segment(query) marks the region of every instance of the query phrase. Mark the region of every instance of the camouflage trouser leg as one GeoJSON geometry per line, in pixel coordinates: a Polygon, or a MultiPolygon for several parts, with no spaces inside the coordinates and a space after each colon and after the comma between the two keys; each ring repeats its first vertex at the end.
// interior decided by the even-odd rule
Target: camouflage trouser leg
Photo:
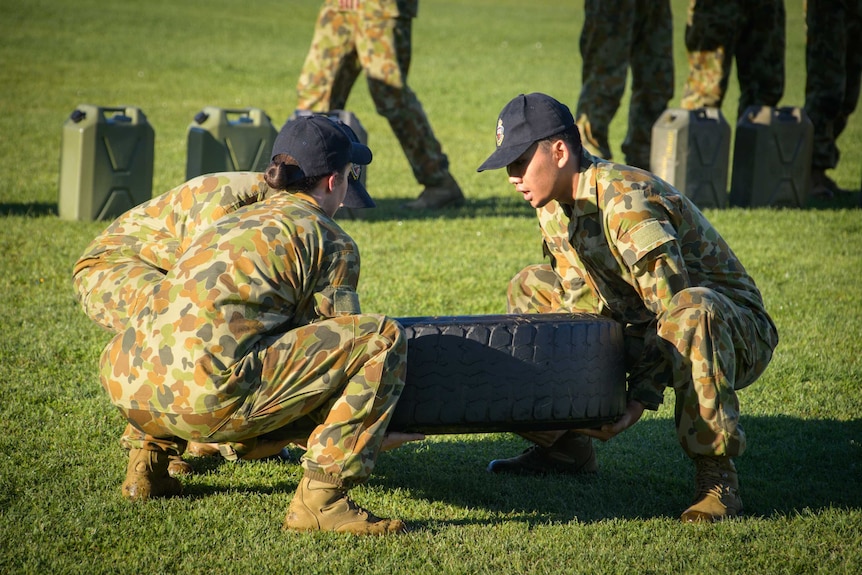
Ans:
{"type": "Polygon", "coordinates": [[[386,118],[399,142],[418,182],[426,186],[442,185],[450,180],[448,159],[435,135],[423,108],[417,97],[406,83],[410,64],[412,19],[407,17],[372,19],[363,11],[343,11],[325,6],[320,12],[311,46],[297,84],[297,109],[318,112],[344,108],[349,94],[360,71],[365,71],[371,96],[378,113],[386,118]]]}
{"type": "Polygon", "coordinates": [[[673,96],[674,85],[673,38],[671,7],[667,0],[639,0],[631,51],[631,97],[627,133],[621,147],[626,164],[650,170],[652,127],[664,111],[673,96]]]}
{"type": "MultiPolygon", "coordinates": [[[[738,401],[735,391],[749,385],[761,375],[771,359],[778,338],[773,326],[767,318],[756,317],[750,310],[738,306],[717,292],[702,288],[690,288],[679,293],[672,299],[672,304],[657,322],[658,339],[663,360],[656,358],[645,358],[652,373],[668,373],[676,394],[675,412],[677,433],[682,448],[689,455],[740,455],[745,447],[745,436],[738,422],[739,416],[738,401]]],[[[595,312],[597,299],[583,296],[575,307],[561,305],[559,285],[549,264],[541,264],[525,268],[510,282],[508,294],[509,313],[595,312]]],[[[639,357],[639,352],[628,347],[640,347],[644,342],[626,333],[627,362],[639,357]]],[[[524,434],[528,438],[543,446],[548,441],[544,435],[534,437],[524,434]]]]}
{"type": "Polygon", "coordinates": [[[658,319],[658,342],[673,371],[673,386],[676,394],[675,417],[678,439],[684,451],[691,457],[698,455],[735,456],[742,454],[746,446],[745,434],[739,423],[739,405],[736,391],[755,381],[763,372],[770,361],[777,342],[777,334],[767,318],[759,318],[749,309],[738,306],[725,296],[707,288],[690,288],[675,294],[668,308],[658,319]]]}
{"type": "Polygon", "coordinates": [[[134,316],[148,301],[154,288],[164,277],[164,273],[139,259],[117,252],[112,252],[102,259],[81,261],[74,271],[73,280],[76,294],[88,317],[101,326],[115,333],[125,330],[129,318],[134,316]]]}
{"type": "Polygon", "coordinates": [[[632,94],[628,117],[627,134],[622,146],[628,164],[648,169],[649,165],[652,126],[665,109],[673,94],[672,20],[669,2],[665,0],[631,0],[611,3],[598,0],[585,0],[585,20],[580,39],[580,49],[582,57],[582,87],[575,116],[587,151],[610,160],[609,127],[617,111],[624,92],[629,70],[632,76],[632,94]]]}
{"type": "Polygon", "coordinates": [[[733,63],[737,63],[740,92],[737,119],[749,105],[776,106],[784,92],[785,13],[783,0],[690,0],[685,36],[689,65],[689,72],[680,106],[685,109],[695,109],[703,107],[721,107],[727,88],[733,63]]]}
{"type": "MultiPolygon", "coordinates": [[[[365,480],[372,471],[387,426],[404,385],[407,345],[402,329],[396,321],[383,316],[364,314],[337,317],[299,328],[266,341],[263,347],[246,358],[242,369],[255,385],[224,413],[194,413],[178,414],[139,409],[120,409],[139,431],[136,437],[126,437],[130,446],[181,454],[186,440],[221,442],[240,441],[273,432],[307,415],[319,423],[309,437],[302,465],[309,476],[325,481],[349,486],[365,480]]],[[[246,387],[246,382],[237,382],[237,390],[246,387]]],[[[195,403],[206,406],[206,397],[195,403]]]]}
{"type": "Polygon", "coordinates": [[[806,22],[808,30],[807,35],[806,58],[807,68],[805,109],[814,126],[814,141],[812,167],[826,170],[836,167],[840,156],[836,143],[858,103],[862,78],[862,0],[807,0],[806,22]]]}
{"type": "Polygon", "coordinates": [[[507,292],[507,310],[511,314],[548,313],[600,313],[601,303],[586,284],[571,286],[564,290],[557,275],[549,264],[534,264],[523,269],[510,280],[507,292]]]}
{"type": "Polygon", "coordinates": [[[740,7],[737,0],[728,1],[714,0],[690,0],[685,31],[685,43],[688,55],[689,72],[680,105],[685,109],[697,109],[703,107],[721,107],[728,84],[733,61],[737,35],[742,19],[740,7]]]}
{"type": "Polygon", "coordinates": [[[356,49],[355,32],[358,16],[355,12],[340,11],[325,5],[319,13],[311,45],[298,79],[297,88],[297,109],[318,112],[326,112],[337,109],[344,109],[350,92],[361,70],[356,49]]]}
{"type": "Polygon", "coordinates": [[[610,3],[599,0],[584,0],[585,15],[584,24],[580,38],[580,49],[582,60],[582,84],[575,115],[581,134],[583,144],[589,152],[606,159],[612,158],[609,140],[609,126],[618,109],[625,89],[630,59],[636,0],[610,3]]]}
{"type": "Polygon", "coordinates": [[[357,42],[362,66],[366,73],[370,93],[378,113],[385,117],[399,142],[418,182],[427,187],[444,185],[451,180],[448,158],[443,152],[419,99],[407,84],[411,53],[411,41],[412,19],[404,17],[364,23],[363,32],[357,42]]]}
{"type": "Polygon", "coordinates": [[[740,88],[740,94],[737,117],[741,117],[749,106],[777,106],[784,92],[785,76],[786,18],[784,0],[764,0],[750,4],[749,20],[751,32],[741,35],[737,44],[735,61],[740,88]]]}

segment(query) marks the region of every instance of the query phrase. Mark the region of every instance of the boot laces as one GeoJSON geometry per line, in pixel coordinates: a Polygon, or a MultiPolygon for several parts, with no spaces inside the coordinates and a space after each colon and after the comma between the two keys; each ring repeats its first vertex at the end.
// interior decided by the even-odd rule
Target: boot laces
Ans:
{"type": "Polygon", "coordinates": [[[373,515],[353,501],[347,490],[339,490],[339,494],[343,495],[328,505],[322,508],[321,511],[325,512],[336,508],[340,506],[346,506],[348,511],[353,512],[356,516],[357,519],[368,521],[373,515]]]}
{"type": "Polygon", "coordinates": [[[696,492],[695,499],[698,500],[711,494],[721,500],[724,495],[728,495],[733,493],[734,489],[729,480],[729,472],[721,466],[719,462],[711,458],[704,458],[697,461],[696,484],[696,492]]]}

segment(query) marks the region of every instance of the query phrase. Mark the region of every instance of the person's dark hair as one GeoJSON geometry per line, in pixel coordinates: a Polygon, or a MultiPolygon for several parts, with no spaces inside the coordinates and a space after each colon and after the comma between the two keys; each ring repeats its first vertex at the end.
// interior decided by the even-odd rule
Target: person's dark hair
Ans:
{"type": "Polygon", "coordinates": [[[315,188],[319,181],[327,176],[304,177],[301,170],[296,161],[292,156],[285,154],[278,154],[272,161],[265,171],[264,178],[269,187],[278,190],[283,190],[295,192],[308,192],[315,188]]]}
{"type": "Polygon", "coordinates": [[[540,145],[547,146],[552,142],[558,140],[563,140],[574,154],[580,154],[582,145],[579,131],[576,125],[574,125],[561,132],[539,141],[540,145]]]}

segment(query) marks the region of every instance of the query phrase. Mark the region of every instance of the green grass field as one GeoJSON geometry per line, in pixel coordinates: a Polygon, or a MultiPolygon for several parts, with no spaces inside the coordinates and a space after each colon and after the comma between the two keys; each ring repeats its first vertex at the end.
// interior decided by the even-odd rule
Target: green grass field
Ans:
{"type": "MultiPolygon", "coordinates": [[[[119,496],[126,460],[116,441],[123,423],[97,381],[97,359],[109,336],[84,316],[73,296],[70,267],[105,222],[67,222],[56,217],[62,124],[78,104],[140,106],[156,131],[154,193],[161,193],[185,180],[186,128],[203,106],[263,108],[279,127],[295,108],[294,86],[309,43],[319,1],[154,0],[135,4],[113,0],[0,0],[0,353],[0,573],[862,573],[862,312],[862,213],[858,194],[793,210],[706,210],[757,281],[782,336],[773,363],[759,382],[739,394],[750,448],[738,462],[747,516],[715,526],[684,526],[675,519],[693,494],[693,470],[674,441],[672,394],[662,408],[610,443],[599,445],[600,474],[590,479],[494,477],[483,470],[490,459],[519,453],[526,443],[513,434],[437,436],[381,456],[371,482],[353,491],[356,500],[379,514],[403,517],[415,528],[405,537],[385,539],[283,533],[279,527],[300,475],[299,466],[275,462],[196,462],[201,473],[186,481],[186,497],[131,505],[119,496]]],[[[410,84],[418,94],[470,203],[464,210],[405,215],[397,206],[420,191],[386,122],[376,114],[363,81],[357,84],[348,106],[364,124],[375,155],[367,185],[381,207],[364,219],[343,221],[363,250],[362,308],[394,316],[504,313],[506,282],[519,268],[542,259],[536,219],[499,172],[477,174],[474,169],[493,150],[495,115],[518,92],[545,91],[574,107],[580,86],[582,3],[547,0],[424,0],[415,26],[410,84]]],[[[803,104],[805,74],[802,0],[788,0],[786,106],[803,104]]],[[[857,111],[839,142],[843,157],[833,175],[842,187],[859,190],[862,171],[862,117],[857,111]]],[[[676,105],[687,69],[682,38],[686,1],[675,0],[676,105]]],[[[626,100],[611,128],[617,158],[626,122],[626,100]]],[[[738,91],[734,82],[723,110],[733,117],[738,91]]]]}

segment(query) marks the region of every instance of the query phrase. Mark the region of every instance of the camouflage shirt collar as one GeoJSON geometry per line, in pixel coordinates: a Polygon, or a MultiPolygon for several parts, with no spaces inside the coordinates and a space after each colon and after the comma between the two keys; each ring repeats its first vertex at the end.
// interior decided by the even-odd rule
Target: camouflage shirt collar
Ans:
{"type": "Polygon", "coordinates": [[[577,187],[575,191],[573,203],[571,207],[566,209],[566,212],[571,214],[571,218],[577,218],[584,215],[595,214],[598,210],[598,206],[596,178],[596,164],[600,159],[592,155],[582,148],[580,162],[579,175],[577,187]]]}

